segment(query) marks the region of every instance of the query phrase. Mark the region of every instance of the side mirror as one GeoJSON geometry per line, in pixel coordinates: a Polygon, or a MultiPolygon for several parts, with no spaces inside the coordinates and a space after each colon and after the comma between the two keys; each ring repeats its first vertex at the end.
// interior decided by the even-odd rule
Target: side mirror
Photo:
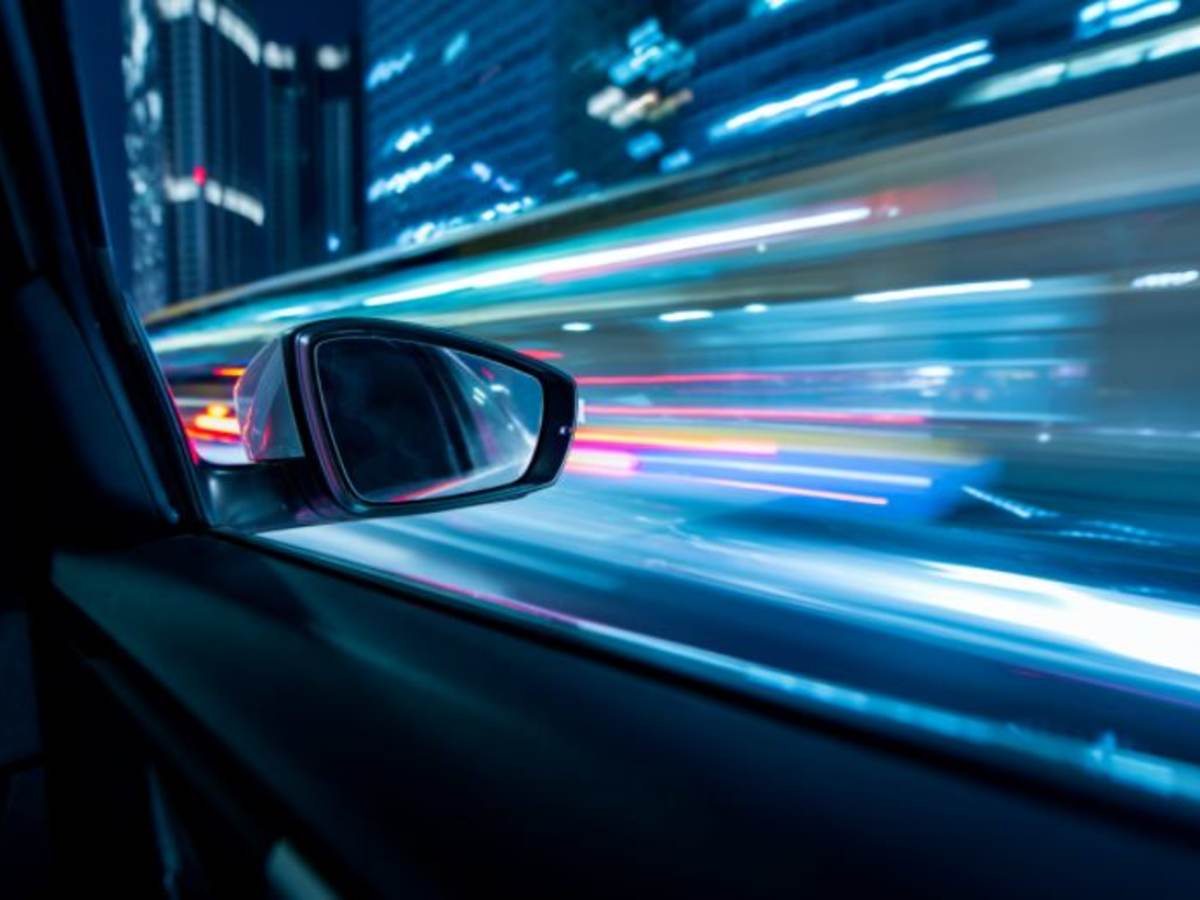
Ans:
{"type": "Polygon", "coordinates": [[[371,319],[330,319],[299,326],[277,337],[254,357],[235,386],[235,403],[242,440],[253,466],[209,468],[210,508],[217,523],[257,529],[385,515],[410,514],[514,498],[553,484],[561,471],[574,429],[576,409],[575,384],[567,374],[506,348],[440,330],[371,319]]]}

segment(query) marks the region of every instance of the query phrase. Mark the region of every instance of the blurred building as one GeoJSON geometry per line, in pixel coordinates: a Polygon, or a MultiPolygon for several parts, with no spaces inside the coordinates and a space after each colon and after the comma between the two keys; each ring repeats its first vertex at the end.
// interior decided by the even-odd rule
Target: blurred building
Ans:
{"type": "Polygon", "coordinates": [[[225,0],[130,0],[123,4],[125,90],[127,106],[126,148],[131,189],[132,295],[142,315],[161,306],[356,252],[363,244],[362,77],[356,43],[291,46],[262,38],[249,3],[225,0]]]}
{"type": "Polygon", "coordinates": [[[1133,0],[1082,2],[1075,0],[878,0],[850,3],[833,0],[667,0],[647,5],[653,18],[629,33],[628,57],[606,71],[589,100],[589,114],[632,138],[630,147],[657,161],[658,170],[667,174],[704,162],[749,156],[795,167],[975,124],[990,116],[1018,114],[1045,102],[1053,87],[1077,98],[1145,78],[1136,67],[1176,54],[1190,41],[1187,18],[1200,9],[1198,0],[1133,0]],[[985,110],[982,105],[1015,97],[1021,100],[985,110]]]}
{"type": "Polygon", "coordinates": [[[264,45],[263,61],[267,74],[267,158],[268,197],[267,234],[271,271],[283,272],[353,254],[362,246],[362,155],[361,76],[356,45],[291,46],[269,42],[264,45]]]}
{"type": "Polygon", "coordinates": [[[455,228],[505,218],[557,199],[588,194],[648,177],[686,172],[701,164],[740,159],[792,169],[1031,110],[1049,98],[1082,97],[1140,80],[1143,63],[1170,75],[1165,59],[1192,45],[1188,20],[1200,7],[1200,0],[1094,0],[877,0],[849,3],[832,0],[491,0],[487,3],[445,4],[432,0],[364,0],[364,63],[368,245],[415,244],[455,228]]]}
{"type": "Polygon", "coordinates": [[[131,301],[140,316],[164,306],[168,296],[167,284],[163,168],[163,104],[155,21],[156,13],[147,0],[132,0],[121,7],[123,32],[122,66],[126,109],[125,143],[129,186],[131,301]]]}
{"type": "Polygon", "coordinates": [[[250,11],[244,3],[209,0],[131,0],[125,6],[125,66],[128,107],[127,143],[132,190],[133,294],[140,310],[252,280],[265,274],[265,170],[263,154],[264,116],[260,40],[250,11]]]}
{"type": "Polygon", "coordinates": [[[649,0],[616,0],[606,3],[569,3],[558,0],[497,0],[476,4],[447,4],[429,0],[395,3],[390,0],[365,0],[363,22],[367,244],[373,246],[416,243],[459,226],[488,222],[524,212],[556,196],[572,193],[594,173],[617,171],[628,158],[623,139],[613,140],[586,112],[591,75],[620,57],[626,33],[655,5],[649,0]]]}

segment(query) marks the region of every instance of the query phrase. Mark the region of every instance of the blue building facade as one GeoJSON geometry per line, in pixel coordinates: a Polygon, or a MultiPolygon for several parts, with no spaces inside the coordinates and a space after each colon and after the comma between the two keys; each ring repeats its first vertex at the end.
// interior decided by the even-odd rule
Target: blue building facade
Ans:
{"type": "Polygon", "coordinates": [[[366,200],[366,230],[371,247],[417,243],[458,227],[498,220],[535,208],[550,199],[574,193],[586,179],[581,169],[600,170],[614,144],[586,115],[586,91],[593,73],[603,69],[605,48],[617,51],[624,34],[648,4],[623,0],[602,4],[563,3],[558,0],[501,0],[468,6],[430,2],[393,3],[388,0],[366,0],[363,25],[366,200]]]}
{"type": "Polygon", "coordinates": [[[852,0],[611,0],[602,4],[564,0],[507,0],[453,5],[424,0],[366,0],[364,15],[367,233],[370,247],[417,243],[451,229],[516,215],[551,201],[731,160],[767,161],[794,168],[1146,81],[1148,65],[1170,77],[1193,45],[1199,0],[852,0]]]}

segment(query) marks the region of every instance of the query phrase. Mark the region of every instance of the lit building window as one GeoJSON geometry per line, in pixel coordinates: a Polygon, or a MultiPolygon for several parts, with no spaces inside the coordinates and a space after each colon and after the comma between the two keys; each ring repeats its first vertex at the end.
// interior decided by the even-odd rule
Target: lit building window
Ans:
{"type": "Polygon", "coordinates": [[[328,71],[336,71],[344,68],[350,62],[350,51],[348,47],[341,47],[333,45],[321,45],[316,52],[316,62],[319,68],[328,71]]]}

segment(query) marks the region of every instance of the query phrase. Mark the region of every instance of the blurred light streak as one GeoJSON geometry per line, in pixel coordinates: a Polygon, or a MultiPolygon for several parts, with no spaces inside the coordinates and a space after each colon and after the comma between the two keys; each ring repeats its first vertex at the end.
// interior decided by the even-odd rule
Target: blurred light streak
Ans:
{"type": "Polygon", "coordinates": [[[1131,286],[1136,289],[1157,289],[1182,287],[1200,280],[1200,270],[1191,269],[1185,271],[1152,273],[1137,277],[1131,282],[1131,286]]]}
{"type": "Polygon", "coordinates": [[[1179,11],[1181,7],[1180,0],[1161,0],[1121,15],[1112,17],[1110,26],[1115,29],[1129,27],[1154,18],[1160,18],[1173,15],[1179,11]]]}
{"type": "Polygon", "coordinates": [[[565,323],[561,326],[562,330],[567,332],[582,333],[593,330],[593,324],[586,322],[573,321],[565,323]]]}
{"type": "Polygon", "coordinates": [[[241,445],[240,435],[235,436],[222,432],[208,430],[194,424],[185,424],[184,428],[186,436],[191,439],[195,458],[198,463],[202,458],[208,461],[214,461],[205,454],[201,453],[195,442],[201,442],[202,447],[204,443],[217,444],[230,444],[241,445]]]}
{"type": "Polygon", "coordinates": [[[1107,72],[1159,60],[1200,49],[1200,26],[1190,24],[1158,32],[1149,37],[1123,42],[1056,60],[1050,60],[988,79],[971,88],[961,101],[967,105],[988,103],[1055,86],[1066,80],[1075,80],[1092,77],[1107,72]]]}
{"type": "Polygon", "coordinates": [[[702,468],[712,468],[755,473],[778,475],[790,475],[885,484],[922,489],[928,489],[934,483],[929,476],[900,474],[852,469],[727,459],[710,459],[691,456],[675,457],[657,455],[646,461],[658,465],[666,464],[702,468]]]}
{"type": "Polygon", "coordinates": [[[968,42],[921,58],[901,65],[886,72],[883,77],[886,81],[922,72],[935,66],[940,66],[955,59],[965,56],[981,53],[989,48],[989,40],[980,39],[968,42]]]}
{"type": "Polygon", "coordinates": [[[215,441],[219,443],[240,443],[241,431],[237,420],[229,406],[222,403],[211,403],[205,407],[204,411],[185,421],[185,430],[190,437],[197,440],[215,441]]]}
{"type": "Polygon", "coordinates": [[[541,349],[524,348],[516,351],[531,358],[541,360],[557,360],[563,358],[563,353],[557,351],[541,349]]]}
{"type": "Polygon", "coordinates": [[[1200,676],[1200,617],[1195,608],[1125,595],[1110,596],[1065,582],[1010,572],[956,564],[932,562],[927,565],[949,580],[992,588],[994,593],[973,592],[967,595],[955,592],[927,591],[922,604],[955,610],[970,617],[993,620],[1052,637],[1101,649],[1112,654],[1200,676]]]}
{"type": "Polygon", "coordinates": [[[213,374],[218,377],[235,378],[239,378],[246,370],[244,366],[221,366],[213,369],[213,374]]]}
{"type": "Polygon", "coordinates": [[[1057,513],[1028,504],[1017,502],[983,490],[967,484],[962,489],[964,493],[982,502],[1007,512],[1024,520],[1038,518],[1055,517],[1057,513]]]}
{"type": "Polygon", "coordinates": [[[274,310],[269,310],[254,317],[256,322],[268,322],[286,318],[309,316],[322,312],[323,306],[318,304],[301,304],[274,310]]]}
{"type": "Polygon", "coordinates": [[[752,7],[751,14],[756,15],[774,12],[802,1],[803,0],[756,0],[752,7]]]}
{"type": "Polygon", "coordinates": [[[774,456],[778,454],[778,446],[775,442],[751,439],[734,439],[696,435],[675,435],[661,432],[629,430],[595,430],[585,427],[576,430],[574,449],[585,449],[594,444],[615,446],[627,449],[656,449],[660,448],[764,456],[774,456]]]}
{"type": "Polygon", "coordinates": [[[717,383],[778,382],[784,380],[783,376],[765,373],[745,372],[722,372],[718,373],[690,373],[647,375],[580,376],[575,379],[577,384],[590,386],[655,385],[717,383]]]}
{"type": "Polygon", "coordinates": [[[368,91],[373,90],[405,72],[415,59],[415,54],[409,50],[399,57],[387,57],[377,62],[368,73],[365,81],[365,85],[368,91]]]}
{"type": "Polygon", "coordinates": [[[916,374],[921,377],[926,378],[935,378],[942,379],[950,377],[954,374],[954,369],[950,365],[923,365],[916,369],[916,374]]]}
{"type": "Polygon", "coordinates": [[[399,196],[428,178],[438,175],[454,162],[455,154],[447,152],[435,158],[424,160],[417,164],[398,170],[388,177],[376,179],[368,188],[367,199],[369,203],[374,203],[389,195],[399,196]]]}
{"type": "Polygon", "coordinates": [[[847,412],[836,410],[796,409],[778,409],[754,407],[690,406],[641,406],[589,404],[588,411],[592,414],[622,416],[738,419],[781,421],[829,422],[838,423],[904,425],[922,425],[928,421],[925,415],[908,413],[874,412],[847,412]]]}
{"type": "Polygon", "coordinates": [[[784,100],[763,103],[711,127],[708,133],[710,141],[720,140],[747,128],[757,131],[776,126],[800,117],[811,118],[833,110],[851,107],[863,102],[893,95],[940,80],[956,76],[966,71],[991,64],[996,57],[989,51],[989,39],[977,39],[917,58],[866,79],[867,87],[860,87],[864,80],[856,77],[847,78],[819,88],[809,89],[784,100]]]}
{"type": "Polygon", "coordinates": [[[220,417],[202,413],[193,417],[191,423],[194,429],[202,434],[240,437],[240,430],[237,420],[231,417],[220,417]]]}
{"type": "Polygon", "coordinates": [[[859,294],[852,298],[857,302],[873,303],[926,298],[1022,291],[1031,289],[1034,283],[1030,278],[1013,279],[928,286],[859,294]]]}
{"type": "Polygon", "coordinates": [[[764,239],[861,221],[872,215],[869,207],[858,206],[835,209],[803,216],[704,232],[605,250],[594,251],[488,270],[472,275],[440,281],[408,289],[371,296],[362,301],[365,307],[381,306],[438,296],[457,291],[502,286],[554,275],[565,275],[614,265],[655,260],[691,251],[719,249],[764,239]]]}
{"type": "Polygon", "coordinates": [[[1192,51],[1200,48],[1200,25],[1186,28],[1178,28],[1168,32],[1155,42],[1154,46],[1149,50],[1148,59],[1153,61],[1175,55],[1179,53],[1192,51]]]}
{"type": "Polygon", "coordinates": [[[461,477],[442,481],[426,487],[390,497],[387,502],[399,503],[416,501],[438,496],[470,482],[471,477],[461,477]]]}
{"type": "Polygon", "coordinates": [[[664,313],[658,316],[659,320],[666,323],[671,323],[709,319],[713,316],[713,312],[709,310],[696,309],[698,310],[683,310],[664,313]]]}
{"type": "Polygon", "coordinates": [[[402,154],[421,143],[432,134],[432,124],[425,122],[418,126],[405,129],[394,141],[392,145],[395,151],[402,154]]]}
{"type": "Polygon", "coordinates": [[[714,138],[722,137],[747,127],[781,117],[790,117],[819,102],[855,89],[861,84],[857,78],[847,78],[817,88],[809,89],[782,100],[765,103],[733,116],[711,130],[710,135],[714,138]]]}
{"type": "Polygon", "coordinates": [[[616,468],[602,465],[592,465],[587,463],[577,462],[568,459],[564,470],[570,474],[616,478],[625,478],[632,477],[636,470],[616,468]]]}
{"type": "Polygon", "coordinates": [[[668,478],[696,484],[788,496],[800,497],[880,507],[890,503],[886,497],[830,491],[779,484],[702,476],[680,475],[657,475],[658,478],[668,478]]]}
{"type": "Polygon", "coordinates": [[[629,452],[583,448],[575,447],[570,451],[566,465],[567,471],[579,473],[610,475],[632,475],[637,469],[639,464],[637,456],[629,452]]]}
{"type": "Polygon", "coordinates": [[[1082,36],[1087,37],[1094,37],[1107,31],[1130,27],[1152,19],[1165,17],[1176,14],[1181,8],[1180,0],[1156,0],[1152,2],[1145,0],[1098,0],[1083,7],[1078,14],[1082,36]]]}
{"type": "Polygon", "coordinates": [[[1154,548],[1167,546],[1166,542],[1152,539],[1134,537],[1091,530],[1073,529],[1067,529],[1053,532],[1058,536],[1085,540],[1125,544],[1142,547],[1149,547],[1154,548]]]}
{"type": "Polygon", "coordinates": [[[689,165],[693,162],[693,154],[686,148],[681,148],[665,155],[660,159],[659,166],[660,171],[664,173],[669,173],[677,171],[689,165]]]}

